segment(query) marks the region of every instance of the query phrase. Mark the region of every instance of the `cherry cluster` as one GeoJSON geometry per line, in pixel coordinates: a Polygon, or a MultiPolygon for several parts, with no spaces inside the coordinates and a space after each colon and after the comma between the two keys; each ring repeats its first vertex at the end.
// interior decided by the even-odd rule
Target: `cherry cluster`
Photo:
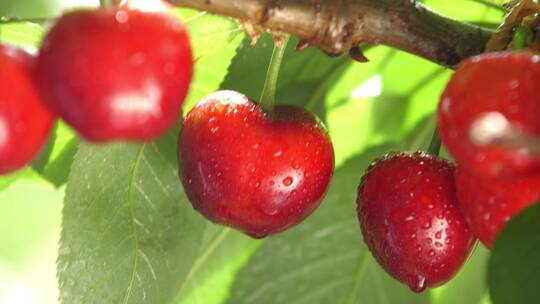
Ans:
{"type": "Polygon", "coordinates": [[[0,47],[0,173],[7,173],[18,169],[30,162],[39,152],[46,141],[56,117],[60,117],[88,141],[99,142],[118,140],[144,141],[153,139],[166,133],[180,118],[182,105],[187,94],[192,75],[193,63],[191,48],[186,27],[169,11],[167,6],[138,7],[128,3],[121,6],[69,12],[60,17],[47,34],[36,57],[24,50],[4,45],[0,47]]]}
{"type": "Polygon", "coordinates": [[[358,215],[365,241],[376,259],[387,272],[416,291],[441,285],[453,277],[470,254],[475,238],[491,249],[499,232],[514,215],[540,199],[540,159],[537,148],[540,125],[538,118],[540,111],[540,92],[537,88],[540,78],[540,56],[525,52],[502,52],[484,54],[464,61],[452,77],[441,98],[437,111],[438,129],[441,139],[457,163],[457,167],[445,160],[423,153],[389,155],[374,162],[367,171],[358,189],[358,215]]]}
{"type": "MultiPolygon", "coordinates": [[[[540,79],[540,56],[525,52],[483,54],[463,62],[453,76],[442,96],[437,112],[439,136],[458,165],[423,152],[389,154],[377,160],[368,168],[358,187],[357,212],[364,240],[376,259],[387,272],[417,292],[443,284],[454,276],[470,254],[476,238],[491,248],[498,233],[511,217],[540,198],[540,162],[537,136],[540,132],[540,91],[536,89],[540,79]]],[[[119,6],[67,13],[57,20],[46,36],[36,57],[22,50],[0,44],[0,174],[17,170],[32,160],[44,145],[56,117],[61,118],[87,140],[100,143],[115,140],[142,141],[153,140],[170,130],[179,119],[193,73],[193,59],[186,27],[164,6],[149,10],[128,3],[119,6]]],[[[211,221],[236,228],[253,237],[260,238],[285,230],[299,223],[316,209],[327,191],[334,169],[334,152],[330,138],[324,126],[313,113],[295,106],[281,105],[265,109],[241,93],[230,91],[220,91],[207,96],[188,113],[182,124],[178,142],[178,159],[181,182],[194,208],[211,221]]]]}

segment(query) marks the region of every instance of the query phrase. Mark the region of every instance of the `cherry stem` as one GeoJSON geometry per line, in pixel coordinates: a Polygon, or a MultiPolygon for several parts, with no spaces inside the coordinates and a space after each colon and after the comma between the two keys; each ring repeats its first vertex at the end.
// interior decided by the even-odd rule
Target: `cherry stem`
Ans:
{"type": "Polygon", "coordinates": [[[427,150],[427,151],[429,154],[438,156],[440,152],[441,146],[441,141],[436,127],[435,129],[432,136],[432,138],[430,144],[427,150]]]}
{"type": "Polygon", "coordinates": [[[514,38],[513,36],[512,43],[512,50],[516,51],[521,50],[525,47],[529,35],[529,31],[523,26],[518,26],[515,31],[514,38]]]}
{"type": "Polygon", "coordinates": [[[266,113],[273,115],[274,111],[275,100],[277,84],[278,76],[281,64],[283,58],[290,35],[286,35],[286,36],[282,42],[281,46],[275,46],[272,55],[268,68],[266,78],[260,99],[259,104],[266,113]]]}

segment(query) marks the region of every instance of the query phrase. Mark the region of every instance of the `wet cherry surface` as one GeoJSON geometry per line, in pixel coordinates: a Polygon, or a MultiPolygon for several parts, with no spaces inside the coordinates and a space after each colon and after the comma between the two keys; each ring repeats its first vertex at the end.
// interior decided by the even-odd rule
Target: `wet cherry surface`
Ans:
{"type": "Polygon", "coordinates": [[[0,174],[15,171],[30,162],[39,152],[46,141],[53,123],[53,116],[42,104],[32,81],[31,70],[33,59],[29,54],[22,50],[0,44],[0,174]]]}
{"type": "Polygon", "coordinates": [[[512,217],[524,209],[540,200],[540,175],[529,176],[518,178],[503,179],[499,178],[489,178],[478,175],[463,168],[458,166],[456,173],[456,186],[459,200],[460,208],[474,235],[480,239],[487,247],[492,247],[494,241],[499,232],[512,217]]]}
{"type": "Polygon", "coordinates": [[[364,176],[358,190],[358,215],[364,239],[375,258],[387,272],[416,292],[420,292],[429,287],[439,286],[452,278],[469,256],[474,240],[458,210],[454,184],[454,167],[446,161],[424,154],[416,153],[411,155],[407,154],[391,154],[374,162],[364,176]]]}
{"type": "MultiPolygon", "coordinates": [[[[470,138],[471,128],[474,122],[488,114],[501,116],[507,120],[513,132],[517,134],[534,135],[540,135],[540,91],[537,86],[540,81],[540,56],[527,53],[492,53],[467,60],[461,65],[453,76],[443,94],[438,109],[438,126],[442,141],[459,164],[479,173],[490,176],[512,176],[540,172],[540,159],[534,157],[526,150],[498,146],[492,147],[475,145],[470,138]]],[[[500,127],[495,124],[491,127],[500,127]]]]}
{"type": "Polygon", "coordinates": [[[266,114],[255,104],[242,94],[231,91],[220,91],[209,96],[195,107],[186,117],[181,130],[179,142],[179,162],[182,180],[187,194],[195,209],[212,221],[237,228],[254,237],[263,237],[286,229],[300,222],[316,209],[327,189],[333,172],[334,158],[333,149],[325,128],[307,111],[294,106],[277,106],[273,117],[266,114]]]}
{"type": "Polygon", "coordinates": [[[87,139],[98,142],[119,139],[140,141],[152,139],[163,134],[175,124],[181,115],[181,107],[187,93],[192,74],[192,57],[190,44],[186,28],[176,17],[164,11],[143,11],[126,7],[69,12],[62,16],[51,29],[44,41],[36,65],[36,78],[44,99],[48,106],[87,139]]]}

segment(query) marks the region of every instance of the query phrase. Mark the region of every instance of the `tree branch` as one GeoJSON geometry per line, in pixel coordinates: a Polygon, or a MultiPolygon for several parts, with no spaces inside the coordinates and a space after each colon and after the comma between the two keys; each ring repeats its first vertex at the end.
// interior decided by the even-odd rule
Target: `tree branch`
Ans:
{"type": "Polygon", "coordinates": [[[489,30],[473,25],[457,21],[441,15],[413,0],[170,0],[176,5],[192,8],[247,21],[266,29],[287,32],[331,55],[338,55],[348,51],[354,46],[367,44],[371,45],[382,44],[420,56],[444,66],[452,67],[465,58],[481,53],[491,33],[489,30]]]}

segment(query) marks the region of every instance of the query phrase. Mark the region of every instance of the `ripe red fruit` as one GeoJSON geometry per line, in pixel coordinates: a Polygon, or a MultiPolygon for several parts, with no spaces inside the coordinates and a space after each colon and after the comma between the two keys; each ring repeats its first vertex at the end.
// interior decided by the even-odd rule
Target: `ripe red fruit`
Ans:
{"type": "Polygon", "coordinates": [[[22,50],[0,44],[0,174],[11,172],[23,167],[35,157],[45,143],[50,132],[53,122],[53,116],[42,104],[32,81],[31,70],[33,59],[29,54],[22,50]]]}
{"type": "MultiPolygon", "coordinates": [[[[481,55],[463,62],[453,76],[443,94],[438,109],[438,126],[442,141],[459,164],[480,174],[494,177],[499,176],[521,175],[540,171],[540,159],[534,156],[526,149],[522,149],[499,146],[479,145],[473,141],[475,123],[483,121],[488,123],[490,128],[495,128],[504,133],[509,133],[513,136],[540,134],[540,91],[537,86],[540,81],[540,56],[527,53],[507,53],[503,52],[481,55]]],[[[490,141],[490,134],[485,133],[477,135],[477,140],[490,141]]]]}
{"type": "Polygon", "coordinates": [[[269,116],[245,96],[234,91],[221,91],[208,96],[189,113],[183,123],[179,140],[179,163],[182,182],[186,192],[195,209],[214,222],[234,227],[254,237],[259,238],[282,231],[300,222],[315,210],[326,192],[333,172],[334,156],[331,142],[323,125],[311,114],[305,110],[294,106],[275,106],[275,115],[269,116]]]}
{"type": "Polygon", "coordinates": [[[392,154],[374,162],[363,177],[358,190],[358,215],[364,240],[375,258],[389,274],[407,285],[415,292],[420,292],[429,287],[436,287],[450,280],[457,272],[469,255],[474,239],[458,209],[454,183],[454,167],[444,160],[421,153],[409,154],[392,154]]]}
{"type": "Polygon", "coordinates": [[[192,54],[186,28],[175,16],[163,10],[155,11],[144,11],[123,6],[119,8],[111,8],[70,12],[61,17],[46,36],[38,57],[36,67],[36,78],[43,97],[48,106],[88,140],[100,142],[117,139],[122,139],[139,141],[150,140],[163,134],[175,124],[181,115],[181,107],[187,93],[192,74],[192,54]]]}
{"type": "Polygon", "coordinates": [[[512,217],[524,209],[540,200],[540,176],[536,175],[510,179],[490,178],[479,176],[459,166],[456,172],[456,185],[459,202],[459,206],[473,234],[481,240],[487,247],[491,247],[499,232],[512,217]]]}

